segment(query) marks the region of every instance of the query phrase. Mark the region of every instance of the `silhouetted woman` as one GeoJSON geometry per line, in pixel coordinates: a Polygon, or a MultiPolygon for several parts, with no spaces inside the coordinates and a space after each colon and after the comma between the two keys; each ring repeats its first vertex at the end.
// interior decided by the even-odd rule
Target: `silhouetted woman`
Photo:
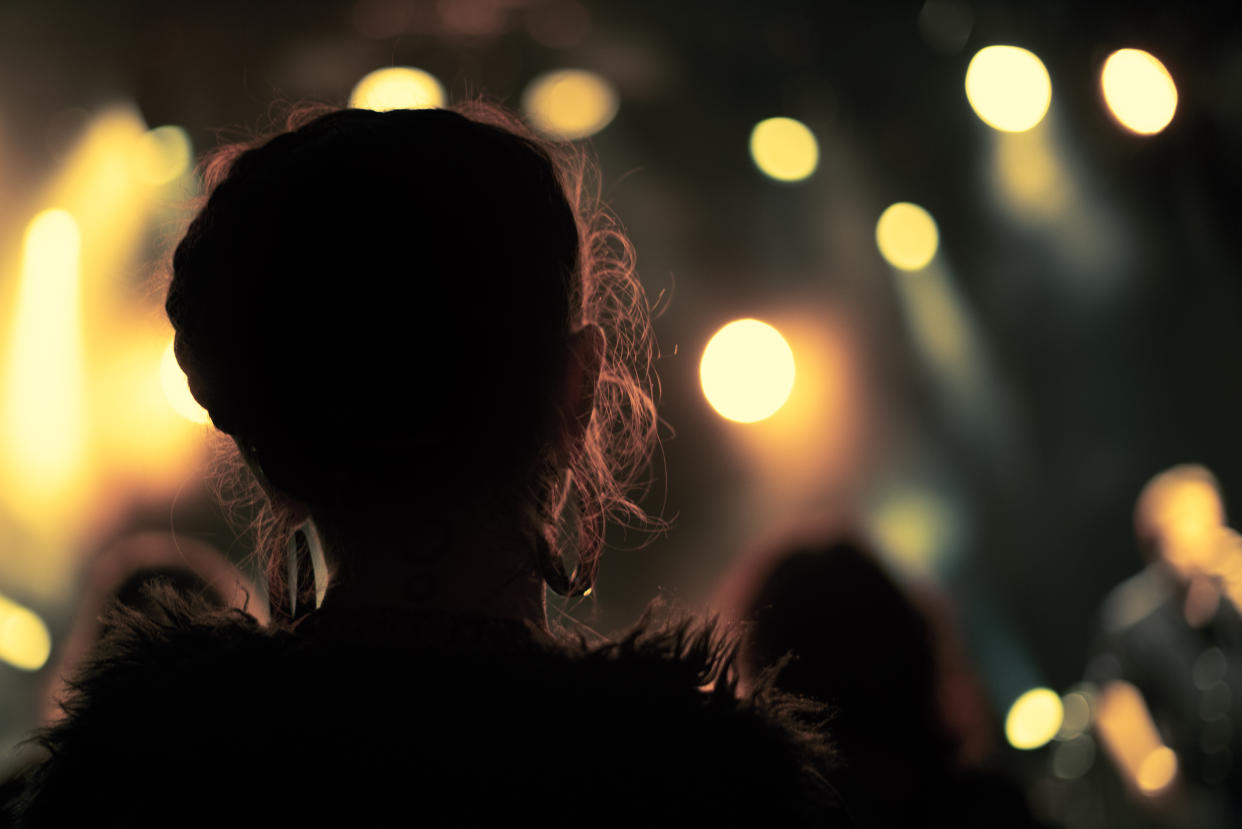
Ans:
{"type": "Polygon", "coordinates": [[[519,123],[491,107],[462,110],[320,112],[258,146],[227,148],[206,165],[208,198],[176,250],[166,306],[193,394],[235,446],[269,501],[262,527],[274,621],[267,629],[237,613],[210,612],[168,593],[156,615],[122,614],[94,665],[78,679],[65,723],[42,738],[52,756],[31,779],[22,809],[31,827],[104,820],[129,825],[241,822],[432,824],[766,822],[771,825],[823,824],[830,805],[814,770],[816,739],[787,715],[798,706],[734,696],[719,641],[687,624],[643,625],[619,641],[588,646],[553,634],[545,616],[545,588],[582,596],[594,583],[605,519],[616,514],[643,517],[629,495],[651,449],[656,423],[650,380],[651,328],[626,241],[586,190],[578,155],[535,138],[519,123]]]}

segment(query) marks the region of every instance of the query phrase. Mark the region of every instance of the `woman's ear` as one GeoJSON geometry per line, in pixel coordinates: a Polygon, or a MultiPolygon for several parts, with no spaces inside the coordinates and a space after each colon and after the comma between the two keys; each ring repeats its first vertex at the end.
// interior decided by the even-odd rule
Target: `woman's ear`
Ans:
{"type": "Polygon", "coordinates": [[[564,465],[580,449],[593,412],[599,377],[606,349],[606,338],[603,330],[598,324],[588,323],[570,335],[568,354],[560,402],[563,426],[561,444],[558,448],[558,461],[564,465]]]}

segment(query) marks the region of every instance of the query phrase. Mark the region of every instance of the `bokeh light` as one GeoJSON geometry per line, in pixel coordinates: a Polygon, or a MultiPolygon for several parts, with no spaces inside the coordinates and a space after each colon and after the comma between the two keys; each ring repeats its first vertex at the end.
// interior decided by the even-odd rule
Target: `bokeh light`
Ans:
{"type": "Polygon", "coordinates": [[[522,97],[522,108],[531,125],[544,134],[559,140],[569,141],[584,138],[599,132],[615,118],[619,107],[619,96],[610,82],[595,73],[577,69],[563,69],[541,74],[528,83],[522,97]]]}
{"type": "Polygon", "coordinates": [[[46,624],[35,612],[0,594],[0,660],[22,670],[37,671],[47,662],[51,651],[51,636],[46,624]]]}
{"type": "Polygon", "coordinates": [[[1144,759],[1138,769],[1137,782],[1141,791],[1149,795],[1158,794],[1167,788],[1176,777],[1178,768],[1177,756],[1168,746],[1160,746],[1149,753],[1144,759]]]}
{"type": "Polygon", "coordinates": [[[1141,692],[1132,684],[1122,681],[1113,681],[1104,686],[1097,698],[1096,713],[1096,729],[1101,743],[1108,752],[1123,780],[1134,789],[1146,795],[1155,795],[1166,789],[1177,776],[1177,759],[1174,753],[1164,745],[1141,692]]]}
{"type": "Polygon", "coordinates": [[[1051,765],[1054,776],[1064,780],[1070,780],[1080,778],[1090,770],[1094,763],[1096,752],[1094,740],[1088,734],[1082,734],[1074,738],[1059,743],[1053,753],[1051,765]]]}
{"type": "Polygon", "coordinates": [[[135,148],[134,171],[140,180],[152,186],[160,186],[175,180],[191,168],[193,157],[192,147],[187,133],[181,127],[166,125],[148,131],[139,139],[135,148]]]}
{"type": "Polygon", "coordinates": [[[1101,74],[1101,87],[1104,99],[1112,115],[1123,127],[1138,134],[1149,135],[1159,133],[1171,122],[1177,108],[1178,94],[1172,77],[1162,62],[1146,51],[1129,48],[1113,52],[1105,62],[1101,74]]]}
{"type": "Polygon", "coordinates": [[[1049,108],[1052,90],[1049,75],[1042,61],[1033,53],[1020,47],[1001,45],[993,45],[981,49],[972,59],[966,72],[965,89],[968,101],[979,118],[995,129],[1008,132],[1021,132],[1031,129],[1041,121],[1049,108]]]}
{"type": "Polygon", "coordinates": [[[394,66],[371,71],[358,82],[351,93],[349,101],[350,107],[383,111],[398,109],[412,109],[435,108],[444,106],[446,98],[443,86],[437,78],[424,70],[406,66],[394,66]]]}
{"type": "Polygon", "coordinates": [[[1092,715],[1091,702],[1087,694],[1082,691],[1068,693],[1062,698],[1063,718],[1058,738],[1064,740],[1076,738],[1083,733],[1090,727],[1092,715]]]}
{"type": "Polygon", "coordinates": [[[752,159],[761,172],[778,181],[795,182],[808,178],[817,169],[819,158],[819,146],[814,134],[806,125],[794,119],[785,117],[772,117],[759,122],[752,130],[749,146],[752,159]]]}
{"type": "Polygon", "coordinates": [[[174,349],[174,341],[170,341],[164,351],[160,362],[160,381],[166,398],[175,412],[194,423],[207,424],[211,422],[208,413],[194,398],[190,391],[187,378],[176,359],[174,349]]]}
{"type": "Polygon", "coordinates": [[[720,329],[711,339],[704,350],[700,365],[700,378],[704,394],[714,409],[725,418],[736,422],[751,423],[766,419],[778,411],[788,398],[794,386],[795,364],[792,351],[781,333],[771,325],[754,319],[744,319],[731,322],[720,329]]]}
{"type": "Polygon", "coordinates": [[[877,547],[902,570],[925,576],[932,576],[947,556],[958,534],[958,517],[950,504],[932,490],[919,487],[909,486],[898,488],[884,495],[867,514],[867,529],[877,547]]]}
{"type": "Polygon", "coordinates": [[[1061,728],[1064,713],[1060,695],[1048,688],[1034,688],[1024,693],[1011,705],[1005,721],[1005,732],[1007,740],[1013,747],[1024,750],[1039,748],[1053,739],[1061,728]]]}
{"type": "Polygon", "coordinates": [[[939,237],[937,225],[933,218],[924,208],[909,202],[899,202],[890,206],[881,214],[876,226],[876,243],[883,257],[893,266],[906,271],[920,270],[930,263],[938,249],[939,237]]]}

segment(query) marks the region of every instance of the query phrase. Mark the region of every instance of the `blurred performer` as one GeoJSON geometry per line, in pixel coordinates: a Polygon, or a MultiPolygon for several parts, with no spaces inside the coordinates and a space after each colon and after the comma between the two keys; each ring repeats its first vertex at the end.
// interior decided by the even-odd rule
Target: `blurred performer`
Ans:
{"type": "Polygon", "coordinates": [[[103,650],[77,680],[63,721],[41,739],[53,755],[31,778],[20,816],[27,827],[230,825],[244,805],[252,825],[663,825],[834,826],[832,794],[819,771],[823,740],[794,717],[810,707],[768,694],[739,698],[727,677],[728,651],[710,630],[691,622],[645,623],[619,641],[587,644],[548,625],[545,590],[581,597],[593,588],[607,518],[646,519],[633,499],[656,437],[649,311],[627,241],[592,195],[579,150],[547,142],[497,108],[477,104],[451,110],[297,112],[286,131],[260,144],[227,148],[207,164],[206,202],[176,250],[166,306],[192,393],[235,446],[269,508],[264,534],[272,625],[181,595],[164,597],[155,613],[116,612],[103,650]]]}
{"type": "MultiPolygon", "coordinates": [[[[1020,827],[1034,825],[1020,792],[1009,782],[961,763],[967,754],[977,757],[979,736],[952,729],[943,703],[959,704],[972,694],[959,664],[949,684],[936,658],[955,649],[938,646],[922,613],[864,548],[849,540],[795,544],[781,550],[765,567],[754,570],[752,583],[732,590],[731,602],[748,622],[740,666],[745,683],[775,672],[777,688],[827,702],[834,713],[827,725],[844,767],[833,778],[860,827],[890,827],[928,825],[1020,827]]],[[[977,724],[953,712],[954,724],[977,724]]],[[[982,694],[976,694],[974,710],[983,708],[982,694]]]]}
{"type": "Polygon", "coordinates": [[[1181,465],[1156,475],[1143,489],[1135,506],[1135,534],[1147,563],[1144,570],[1116,588],[1103,603],[1100,633],[1086,678],[1100,690],[1095,715],[1095,729],[1133,799],[1171,826],[1233,827],[1242,822],[1242,746],[1238,706],[1242,692],[1242,618],[1229,596],[1233,533],[1224,527],[1225,511],[1215,478],[1201,465],[1181,465]]]}

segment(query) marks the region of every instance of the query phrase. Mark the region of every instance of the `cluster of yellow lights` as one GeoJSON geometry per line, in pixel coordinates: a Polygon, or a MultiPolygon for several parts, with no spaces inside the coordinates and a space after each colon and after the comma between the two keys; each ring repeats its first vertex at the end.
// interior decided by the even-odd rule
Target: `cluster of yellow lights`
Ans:
{"type": "Polygon", "coordinates": [[[170,340],[162,355],[160,366],[160,380],[165,396],[175,412],[193,423],[207,424],[211,422],[207,411],[195,400],[190,391],[187,378],[176,359],[174,351],[174,341],[170,340]]]}
{"type": "Polygon", "coordinates": [[[168,125],[147,131],[137,142],[134,158],[134,173],[140,180],[152,186],[160,186],[176,180],[191,167],[193,158],[192,147],[187,133],[179,127],[168,125]]]}
{"type": "Polygon", "coordinates": [[[1034,688],[1024,693],[1011,705],[1005,721],[1005,735],[1010,744],[1016,748],[1024,750],[1039,748],[1055,738],[1063,725],[1064,711],[1060,695],[1048,688],[1034,688]]]}
{"type": "Polygon", "coordinates": [[[47,626],[36,613],[0,594],[0,660],[22,670],[31,671],[39,670],[46,663],[51,651],[51,637],[47,626]]]}
{"type": "Polygon", "coordinates": [[[752,159],[760,171],[772,179],[785,182],[795,182],[808,178],[816,170],[819,160],[819,147],[814,133],[802,122],[786,117],[772,117],[759,122],[752,130],[749,143],[752,159]]]}
{"type": "Polygon", "coordinates": [[[563,69],[545,73],[533,79],[523,93],[522,108],[531,125],[544,134],[559,140],[568,141],[585,138],[601,131],[615,118],[619,107],[619,96],[610,82],[595,73],[578,69],[563,69]]]}
{"type": "Polygon", "coordinates": [[[883,257],[893,266],[902,270],[915,271],[926,267],[936,255],[939,242],[938,228],[933,218],[924,208],[909,202],[899,202],[890,206],[881,214],[876,226],[876,243],[883,257]]]}
{"type": "Polygon", "coordinates": [[[728,420],[744,423],[754,423],[772,416],[784,405],[794,387],[795,365],[792,350],[778,330],[769,324],[753,319],[743,319],[731,322],[720,329],[707,344],[700,363],[700,380],[706,398],[716,411],[728,420]]]}
{"type": "Polygon", "coordinates": [[[1161,61],[1149,53],[1138,49],[1127,48],[1113,52],[1105,62],[1101,74],[1101,87],[1104,99],[1114,118],[1125,128],[1142,135],[1152,135],[1160,132],[1170,123],[1176,111],[1178,100],[1177,90],[1171,75],[1161,61]]]}
{"type": "Polygon", "coordinates": [[[1052,89],[1049,75],[1042,61],[1030,51],[1015,46],[993,45],[981,49],[969,63],[965,79],[966,96],[971,106],[980,119],[995,129],[1008,132],[1023,132],[1036,126],[1044,117],[1050,105],[1052,89]]]}
{"type": "Polygon", "coordinates": [[[436,108],[444,106],[446,98],[443,86],[437,78],[424,70],[405,66],[396,66],[375,70],[363,77],[354,87],[349,100],[350,107],[380,111],[399,109],[413,109],[436,108]]]}

